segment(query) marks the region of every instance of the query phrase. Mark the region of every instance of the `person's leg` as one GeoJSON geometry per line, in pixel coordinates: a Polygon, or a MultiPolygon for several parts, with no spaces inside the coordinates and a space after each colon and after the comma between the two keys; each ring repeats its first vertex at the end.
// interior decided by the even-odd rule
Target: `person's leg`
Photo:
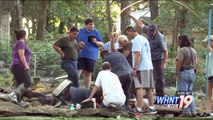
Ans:
{"type": "Polygon", "coordinates": [[[136,92],[136,111],[142,111],[143,103],[143,91],[142,87],[141,72],[139,71],[137,71],[137,76],[134,76],[133,79],[135,84],[136,92]]]}
{"type": "Polygon", "coordinates": [[[195,80],[195,78],[196,80],[195,75],[193,68],[192,70],[187,70],[188,76],[188,80],[189,80],[188,84],[189,88],[188,86],[188,91],[192,93],[193,100],[191,104],[190,105],[190,110],[192,114],[196,114],[196,110],[195,107],[196,109],[195,101],[193,95],[193,88],[195,80]]]}
{"type": "MultiPolygon", "coordinates": [[[[184,71],[183,71],[179,73],[177,84],[178,86],[177,87],[178,91],[183,92],[187,92],[189,89],[189,79],[190,75],[189,77],[190,74],[184,71]]],[[[184,108],[182,109],[183,113],[190,114],[191,114],[190,108],[184,108]]]]}
{"type": "Polygon", "coordinates": [[[125,107],[128,108],[128,107],[130,96],[129,90],[131,82],[131,75],[129,74],[127,75],[126,75],[119,77],[119,79],[121,83],[125,96],[126,96],[125,107]]]}
{"type": "MultiPolygon", "coordinates": [[[[136,94],[135,91],[135,87],[133,79],[131,82],[131,84],[129,90],[130,95],[130,99],[131,99],[135,98],[136,94]]],[[[131,75],[131,80],[132,78],[132,77],[131,75]]]]}
{"type": "Polygon", "coordinates": [[[86,88],[89,88],[91,83],[91,80],[92,72],[91,72],[84,70],[84,79],[83,83],[86,88]]]}
{"type": "MultiPolygon", "coordinates": [[[[84,63],[85,64],[83,59],[81,58],[79,58],[77,62],[77,66],[78,74],[78,79],[80,80],[81,75],[83,74],[84,77],[84,70],[83,72],[84,67],[84,63]]],[[[84,78],[83,77],[83,79],[84,79],[84,78]]]]}
{"type": "Polygon", "coordinates": [[[153,99],[153,92],[151,88],[147,88],[145,89],[146,91],[149,103],[149,106],[154,106],[153,99]]]}
{"type": "Polygon", "coordinates": [[[22,81],[23,84],[24,82],[25,89],[30,89],[31,91],[31,86],[32,84],[30,72],[29,70],[24,70],[24,77],[22,81]]]}
{"type": "Polygon", "coordinates": [[[92,76],[92,72],[93,72],[95,67],[95,63],[96,61],[89,59],[84,59],[85,63],[85,68],[83,69],[84,73],[84,79],[83,83],[86,88],[89,88],[91,83],[92,76]]]}
{"type": "Polygon", "coordinates": [[[24,75],[24,71],[21,69],[15,68],[11,68],[11,73],[12,71],[15,82],[15,87],[17,87],[22,83],[22,79],[25,77],[23,77],[24,75]]]}
{"type": "Polygon", "coordinates": [[[61,63],[62,69],[64,69],[68,75],[68,79],[71,80],[74,87],[79,87],[78,75],[77,70],[76,61],[69,61],[65,60],[67,61],[62,61],[61,63]]]}
{"type": "Polygon", "coordinates": [[[155,61],[151,62],[153,63],[153,69],[154,67],[153,71],[153,75],[155,83],[155,86],[156,96],[164,96],[164,89],[165,83],[163,75],[163,69],[161,67],[161,61],[159,60],[160,61],[155,61]]]}
{"type": "Polygon", "coordinates": [[[213,83],[209,83],[208,86],[208,94],[206,106],[206,113],[210,113],[211,112],[212,102],[212,93],[213,87],[213,83]]]}
{"type": "Polygon", "coordinates": [[[31,85],[31,77],[29,71],[30,70],[25,70],[21,68],[12,68],[12,72],[14,76],[16,83],[16,89],[14,91],[15,94],[10,93],[12,94],[9,95],[16,95],[14,96],[10,96],[11,98],[13,97],[16,102],[20,102],[21,100],[22,92],[23,94],[26,90],[30,89],[31,85]],[[23,89],[18,85],[23,84],[24,84],[24,88],[23,89]]]}
{"type": "Polygon", "coordinates": [[[141,88],[136,88],[136,100],[137,104],[136,102],[136,107],[142,109],[143,105],[143,89],[141,88]]]}

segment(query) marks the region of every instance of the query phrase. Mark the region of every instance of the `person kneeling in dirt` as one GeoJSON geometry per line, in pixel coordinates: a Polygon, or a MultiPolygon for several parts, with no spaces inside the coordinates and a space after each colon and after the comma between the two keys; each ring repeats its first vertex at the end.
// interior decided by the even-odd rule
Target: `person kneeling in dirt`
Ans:
{"type": "Polygon", "coordinates": [[[119,108],[121,111],[120,107],[124,105],[126,98],[126,97],[122,88],[121,84],[117,75],[111,72],[111,67],[109,62],[104,62],[101,67],[102,71],[99,72],[95,82],[95,86],[94,86],[92,91],[89,97],[82,102],[82,103],[86,102],[91,101],[91,100],[99,89],[101,88],[103,93],[103,98],[102,107],[112,107],[119,108]]]}

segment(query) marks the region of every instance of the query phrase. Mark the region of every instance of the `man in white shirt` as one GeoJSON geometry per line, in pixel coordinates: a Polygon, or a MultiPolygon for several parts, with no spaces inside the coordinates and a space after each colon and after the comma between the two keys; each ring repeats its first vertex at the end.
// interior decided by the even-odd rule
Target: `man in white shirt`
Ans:
{"type": "Polygon", "coordinates": [[[121,84],[117,75],[111,72],[111,67],[109,62],[104,62],[102,65],[102,71],[99,72],[95,82],[95,86],[94,86],[92,91],[88,99],[87,99],[82,102],[86,102],[91,100],[94,96],[97,91],[101,88],[103,93],[103,99],[102,106],[109,107],[107,106],[111,103],[116,105],[123,106],[125,101],[126,101],[126,98],[122,88],[121,84]]]}
{"type": "Polygon", "coordinates": [[[151,24],[148,26],[144,25],[141,21],[136,19],[133,15],[131,15],[129,11],[126,11],[127,15],[132,18],[132,19],[136,24],[137,26],[142,28],[143,32],[144,33],[145,33],[149,42],[151,50],[151,55],[153,67],[153,75],[155,83],[155,88],[156,96],[164,96],[164,91],[165,83],[164,76],[164,72],[166,68],[166,61],[168,56],[167,45],[165,37],[158,29],[157,25],[155,24],[151,24]]]}
{"type": "Polygon", "coordinates": [[[133,112],[141,113],[145,112],[142,110],[143,102],[143,89],[147,90],[146,91],[149,102],[149,112],[152,113],[157,113],[157,112],[153,104],[153,93],[152,89],[154,88],[153,73],[153,67],[151,57],[151,52],[149,43],[147,39],[143,36],[138,34],[133,26],[128,26],[125,30],[124,32],[129,39],[132,39],[132,46],[133,70],[132,72],[136,90],[136,94],[137,102],[136,107],[137,108],[133,109],[133,112]]]}

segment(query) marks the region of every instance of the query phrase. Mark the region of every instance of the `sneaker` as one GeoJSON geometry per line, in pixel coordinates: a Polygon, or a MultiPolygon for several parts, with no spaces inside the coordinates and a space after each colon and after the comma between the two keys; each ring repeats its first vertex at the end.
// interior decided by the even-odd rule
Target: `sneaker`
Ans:
{"type": "Polygon", "coordinates": [[[20,102],[16,103],[22,107],[26,107],[25,108],[29,107],[30,103],[22,101],[20,102]]]}
{"type": "Polygon", "coordinates": [[[153,108],[149,108],[146,113],[147,114],[157,114],[157,111],[155,107],[153,108]]]}
{"type": "Polygon", "coordinates": [[[199,116],[202,117],[210,117],[212,115],[209,113],[204,112],[204,113],[199,116]]]}
{"type": "Polygon", "coordinates": [[[13,91],[12,93],[11,93],[8,95],[9,99],[13,102],[18,103],[17,96],[13,91]]]}
{"type": "Polygon", "coordinates": [[[130,110],[130,112],[135,113],[145,113],[145,112],[142,108],[140,111],[136,108],[134,108],[130,110]]]}

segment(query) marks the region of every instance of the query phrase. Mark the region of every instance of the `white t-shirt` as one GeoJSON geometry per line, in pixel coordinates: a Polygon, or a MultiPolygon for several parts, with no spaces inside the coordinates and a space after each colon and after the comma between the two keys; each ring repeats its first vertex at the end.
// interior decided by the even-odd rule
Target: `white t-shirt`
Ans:
{"type": "Polygon", "coordinates": [[[123,105],[126,99],[126,97],[123,91],[121,84],[117,75],[108,70],[104,70],[99,72],[95,82],[95,85],[101,87],[103,92],[103,104],[106,106],[108,106],[109,103],[113,103],[121,105],[123,105]]]}
{"type": "Polygon", "coordinates": [[[135,52],[139,51],[141,55],[141,58],[140,63],[138,67],[138,70],[142,71],[143,70],[148,70],[153,69],[153,67],[151,59],[151,51],[150,46],[148,41],[145,37],[141,35],[137,35],[133,40],[132,38],[132,52],[133,66],[135,62],[135,52]]]}

